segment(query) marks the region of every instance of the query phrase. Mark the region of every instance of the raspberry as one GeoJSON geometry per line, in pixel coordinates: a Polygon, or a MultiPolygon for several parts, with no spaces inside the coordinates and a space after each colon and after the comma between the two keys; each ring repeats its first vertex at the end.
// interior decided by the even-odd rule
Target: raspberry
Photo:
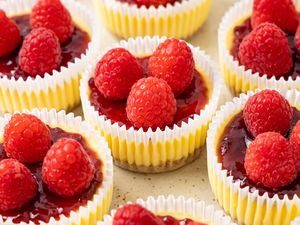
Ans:
{"type": "Polygon", "coordinates": [[[295,45],[297,49],[298,53],[300,53],[300,26],[299,26],[296,32],[294,39],[295,45]]]}
{"type": "Polygon", "coordinates": [[[163,7],[167,6],[167,4],[174,4],[175,2],[175,0],[135,0],[135,3],[139,6],[137,7],[146,6],[148,8],[152,6],[156,7],[157,8],[162,5],[163,7]]]}
{"type": "Polygon", "coordinates": [[[8,211],[20,208],[33,198],[35,197],[37,190],[37,184],[33,176],[29,170],[21,163],[14,159],[5,159],[0,162],[0,210],[3,211],[8,211]]]}
{"type": "Polygon", "coordinates": [[[31,31],[29,35],[26,36],[21,49],[19,53],[19,65],[21,66],[22,70],[28,73],[34,77],[38,75],[42,76],[46,73],[51,73],[53,70],[58,68],[61,62],[61,49],[57,38],[54,32],[45,28],[38,28],[31,31]]]}
{"type": "Polygon", "coordinates": [[[294,127],[290,136],[290,143],[292,146],[295,152],[296,158],[297,158],[296,163],[297,161],[297,168],[299,172],[300,170],[300,121],[298,121],[296,125],[294,127]]]}
{"type": "Polygon", "coordinates": [[[154,130],[159,127],[162,128],[166,125],[170,124],[173,120],[177,109],[176,100],[172,91],[168,84],[164,80],[152,77],[150,77],[141,79],[136,83],[133,86],[128,96],[126,110],[128,119],[132,122],[135,127],[144,129],[151,128],[154,130]]]}
{"type": "Polygon", "coordinates": [[[261,24],[267,22],[276,24],[279,27],[284,31],[288,33],[295,33],[299,23],[298,14],[292,0],[254,0],[253,7],[253,13],[251,19],[252,27],[255,28],[261,24]]]}
{"type": "Polygon", "coordinates": [[[114,216],[113,223],[113,225],[164,225],[164,223],[151,212],[141,206],[137,204],[128,204],[118,209],[116,212],[114,216]]]}
{"type": "Polygon", "coordinates": [[[258,72],[262,77],[265,73],[269,79],[274,75],[277,79],[289,72],[292,67],[293,62],[292,61],[291,49],[290,49],[287,37],[283,31],[275,25],[270,23],[263,23],[257,27],[248,35],[244,38],[239,48],[238,56],[240,64],[244,65],[247,70],[251,68],[254,73],[258,72]]]}
{"type": "Polygon", "coordinates": [[[288,101],[281,95],[277,91],[271,90],[264,90],[257,93],[250,97],[245,106],[243,113],[244,119],[248,130],[252,133],[254,137],[262,133],[271,131],[280,133],[284,135],[289,131],[292,119],[293,110],[290,106],[288,101]]]}
{"type": "Polygon", "coordinates": [[[181,94],[191,83],[193,77],[193,73],[195,65],[192,52],[188,45],[183,41],[173,38],[167,40],[159,45],[156,50],[150,58],[148,68],[148,75],[162,79],[163,79],[169,84],[173,91],[175,96],[181,94]]]}
{"type": "Polygon", "coordinates": [[[14,51],[18,46],[21,40],[20,30],[15,22],[7,17],[4,11],[0,9],[0,57],[6,56],[7,55],[14,51]]]}
{"type": "Polygon", "coordinates": [[[133,84],[137,81],[144,76],[143,68],[135,57],[128,51],[122,48],[116,48],[107,52],[98,63],[95,70],[95,85],[104,96],[109,99],[126,99],[128,95],[133,84]]]}
{"type": "Polygon", "coordinates": [[[36,117],[32,115],[26,114],[14,114],[8,123],[5,127],[4,132],[4,148],[8,156],[14,158],[23,163],[33,163],[42,161],[50,147],[51,143],[51,136],[50,132],[48,128],[41,120],[36,117]]]}
{"type": "Polygon", "coordinates": [[[257,183],[262,183],[265,187],[274,188],[285,186],[291,183],[297,176],[296,160],[295,155],[293,149],[289,143],[281,134],[273,132],[267,132],[257,136],[253,142],[249,146],[246,152],[244,165],[248,176],[251,180],[257,183]]]}
{"type": "Polygon", "coordinates": [[[71,16],[69,12],[59,0],[39,0],[32,10],[30,17],[30,23],[33,28],[38,28],[43,27],[52,30],[57,36],[60,42],[63,43],[67,41],[71,37],[74,30],[74,25],[71,16]]]}
{"type": "Polygon", "coordinates": [[[81,193],[85,191],[89,187],[91,182],[94,177],[95,169],[93,164],[89,156],[85,150],[80,143],[73,139],[65,138],[61,138],[56,142],[52,145],[45,158],[43,163],[42,170],[42,175],[43,181],[53,193],[63,197],[71,197],[81,193]]]}

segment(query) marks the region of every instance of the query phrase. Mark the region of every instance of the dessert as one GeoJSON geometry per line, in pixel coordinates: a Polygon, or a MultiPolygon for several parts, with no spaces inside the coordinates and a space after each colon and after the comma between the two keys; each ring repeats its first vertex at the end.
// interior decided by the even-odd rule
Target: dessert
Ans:
{"type": "MultiPolygon", "coordinates": [[[[148,173],[159,172],[177,169],[199,157],[200,148],[204,145],[208,123],[217,107],[220,96],[221,82],[215,69],[209,58],[205,54],[182,41],[176,39],[154,38],[145,37],[120,43],[118,47],[102,53],[85,73],[80,86],[82,104],[85,117],[109,143],[116,165],[129,170],[148,173]],[[99,64],[112,71],[106,75],[118,80],[115,71],[120,71],[120,67],[127,68],[121,63],[114,64],[120,59],[111,60],[112,64],[102,64],[112,52],[118,52],[122,48],[132,55],[132,61],[126,60],[127,64],[139,64],[143,67],[143,71],[138,70],[138,76],[134,76],[135,84],[126,93],[128,97],[122,100],[115,100],[105,97],[102,89],[97,86],[97,80],[103,78],[99,72],[99,64]],[[163,46],[167,43],[169,47],[169,58],[173,59],[173,64],[168,64],[170,71],[158,79],[155,74],[149,74],[149,68],[151,63],[155,64],[157,60],[152,58],[161,47],[157,46],[163,46]],[[191,76],[189,86],[180,94],[176,96],[170,85],[171,76],[176,80],[177,62],[195,65],[192,71],[186,70],[182,76],[191,76]],[[191,58],[184,57],[176,51],[182,47],[189,48],[191,58]],[[137,79],[142,76],[146,78],[137,79]]],[[[157,67],[156,72],[163,71],[164,67],[157,67]]],[[[167,59],[161,64],[167,66],[167,59]]],[[[181,83],[177,83],[178,87],[182,88],[181,83]]],[[[119,76],[124,76],[121,71],[119,76]]],[[[137,65],[132,68],[140,68],[137,65]]],[[[127,73],[132,74],[129,69],[127,73]]],[[[114,87],[111,81],[110,86],[114,87]]]]}
{"type": "Polygon", "coordinates": [[[218,37],[219,41],[219,54],[222,71],[228,85],[235,95],[259,88],[299,89],[299,79],[298,62],[299,52],[296,47],[299,46],[299,34],[297,34],[297,28],[299,25],[299,16],[297,11],[298,3],[290,0],[279,1],[265,0],[261,1],[253,0],[247,0],[235,4],[225,15],[220,25],[218,37]]]}
{"type": "Polygon", "coordinates": [[[67,114],[63,111],[58,112],[54,110],[48,111],[44,109],[23,113],[17,113],[12,116],[8,115],[0,119],[0,129],[2,134],[0,148],[0,178],[1,182],[0,193],[0,222],[6,224],[79,224],[92,224],[101,219],[103,215],[109,210],[112,194],[112,160],[109,149],[104,139],[98,137],[89,125],[81,121],[81,117],[76,117],[72,114],[67,114]],[[46,150],[38,146],[31,148],[34,143],[41,146],[44,144],[48,146],[46,150]],[[15,154],[10,154],[13,147],[15,154]],[[34,160],[29,160],[31,156],[34,160]],[[27,157],[26,161],[22,160],[27,157]]]}
{"type": "Polygon", "coordinates": [[[99,34],[97,30],[97,23],[86,8],[79,3],[67,0],[57,0],[51,1],[47,0],[31,1],[19,0],[15,1],[9,0],[5,0],[0,3],[0,21],[6,25],[0,27],[7,32],[1,31],[1,46],[4,46],[0,55],[0,97],[1,101],[0,108],[0,112],[13,112],[17,110],[39,108],[70,109],[79,103],[79,94],[78,87],[81,74],[85,64],[92,58],[99,48],[99,34]]]}
{"type": "Polygon", "coordinates": [[[109,0],[93,0],[95,7],[106,27],[113,33],[123,38],[126,38],[142,36],[156,36],[154,35],[181,38],[187,38],[193,35],[205,22],[209,14],[212,2],[211,0],[109,0]]]}
{"type": "Polygon", "coordinates": [[[258,90],[254,93],[243,94],[229,102],[218,111],[212,121],[208,134],[207,142],[208,156],[208,170],[210,183],[214,193],[220,204],[226,212],[243,224],[289,224],[299,214],[300,188],[299,174],[300,150],[298,141],[300,112],[298,109],[300,93],[294,90],[285,91],[281,93],[269,89],[263,91],[258,90]]]}
{"type": "Polygon", "coordinates": [[[211,224],[218,225],[235,225],[228,216],[225,216],[223,212],[215,210],[213,206],[208,206],[203,202],[198,202],[191,198],[186,200],[183,196],[177,198],[173,196],[163,197],[165,196],[159,196],[158,198],[150,197],[146,201],[138,199],[136,204],[129,203],[116,210],[112,211],[111,215],[105,216],[104,221],[97,224],[100,225],[122,225],[130,221],[130,224],[140,225],[144,224],[155,225],[167,225],[172,224],[193,225],[207,225],[211,224]]]}

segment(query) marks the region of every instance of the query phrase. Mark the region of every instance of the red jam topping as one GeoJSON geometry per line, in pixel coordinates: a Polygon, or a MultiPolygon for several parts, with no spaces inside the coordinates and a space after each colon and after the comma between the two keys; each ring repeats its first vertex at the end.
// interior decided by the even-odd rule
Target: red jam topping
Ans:
{"type": "MultiPolygon", "coordinates": [[[[0,212],[0,214],[5,221],[10,218],[15,223],[19,223],[23,222],[28,223],[31,221],[39,225],[39,220],[48,223],[51,217],[58,219],[62,215],[69,216],[71,211],[77,210],[80,206],[84,206],[88,201],[92,199],[97,189],[101,184],[103,180],[102,165],[101,161],[93,150],[88,147],[86,142],[84,138],[80,134],[72,133],[67,132],[59,128],[50,128],[51,133],[52,143],[61,138],[65,137],[74,139],[81,143],[84,148],[87,152],[91,158],[95,166],[96,170],[95,175],[88,190],[87,190],[79,196],[74,197],[70,198],[62,198],[50,192],[47,188],[42,181],[42,163],[38,163],[34,164],[26,165],[37,179],[38,187],[38,193],[36,197],[30,202],[21,209],[9,212],[0,212]]],[[[6,159],[7,157],[3,148],[3,144],[0,144],[0,160],[6,159]]]]}
{"type": "MultiPolygon", "coordinates": [[[[174,124],[180,125],[182,121],[186,121],[195,114],[199,114],[202,108],[204,108],[208,101],[209,96],[208,88],[202,75],[195,69],[194,71],[193,78],[191,85],[180,95],[176,98],[177,104],[177,111],[173,123],[174,124]]],[[[128,119],[126,113],[126,100],[120,101],[112,101],[104,97],[98,90],[94,82],[94,78],[89,79],[89,86],[91,90],[90,100],[91,104],[99,113],[99,115],[104,115],[113,122],[118,122],[120,126],[124,125],[128,128],[132,127],[132,123],[128,119]]],[[[144,68],[144,74],[147,78],[147,70],[149,57],[148,57],[138,59],[144,68]]]]}
{"type": "MultiPolygon", "coordinates": [[[[61,45],[62,55],[62,61],[60,66],[66,66],[70,62],[74,62],[75,58],[80,58],[81,54],[85,53],[86,50],[90,41],[90,38],[87,32],[84,31],[77,26],[75,26],[74,32],[71,38],[65,43],[61,45]]],[[[9,78],[14,77],[17,79],[21,77],[26,80],[29,75],[20,68],[18,64],[18,54],[22,44],[22,42],[18,48],[15,51],[9,55],[5,57],[0,58],[0,78],[5,76],[9,78]]],[[[24,15],[20,16],[16,16],[11,18],[15,21],[19,28],[21,33],[22,39],[23,40],[27,34],[31,31],[31,28],[29,19],[29,15],[24,15]]]]}
{"type": "MultiPolygon", "coordinates": [[[[165,225],[187,225],[192,222],[196,222],[194,221],[190,219],[188,219],[178,220],[173,217],[169,216],[160,216],[161,220],[163,221],[165,225]]],[[[209,224],[198,222],[197,223],[200,225],[207,225],[209,224]]]]}
{"type": "MultiPolygon", "coordinates": [[[[238,53],[239,47],[244,38],[252,31],[251,22],[251,18],[249,18],[245,20],[243,24],[235,27],[234,30],[234,36],[233,45],[231,51],[231,55],[235,58],[233,59],[238,60],[238,53]]],[[[287,36],[291,50],[293,62],[293,66],[290,72],[284,75],[284,77],[287,81],[290,76],[294,81],[299,75],[300,77],[300,55],[297,50],[294,43],[294,34],[287,34],[287,36]]]]}
{"type": "MultiPolygon", "coordinates": [[[[241,188],[249,187],[249,191],[252,192],[258,190],[260,195],[262,195],[267,192],[269,197],[273,197],[276,193],[280,199],[283,199],[284,195],[287,195],[291,200],[295,194],[300,198],[300,172],[296,180],[289,185],[285,187],[275,188],[268,188],[264,186],[260,183],[255,183],[248,178],[244,166],[244,160],[247,147],[254,139],[250,132],[248,131],[244,121],[243,114],[244,113],[240,112],[228,123],[219,142],[218,151],[219,149],[219,160],[222,164],[222,168],[228,170],[228,176],[232,176],[234,181],[241,181],[241,188]]],[[[293,110],[293,116],[292,125],[290,130],[294,127],[298,120],[300,120],[300,112],[295,107],[293,110]]],[[[291,133],[287,134],[287,139],[290,134],[291,133]]]]}

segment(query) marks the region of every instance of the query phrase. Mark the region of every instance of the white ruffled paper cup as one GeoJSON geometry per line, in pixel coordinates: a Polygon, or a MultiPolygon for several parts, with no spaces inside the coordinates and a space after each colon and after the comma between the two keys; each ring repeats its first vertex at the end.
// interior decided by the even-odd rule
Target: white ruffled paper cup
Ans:
{"type": "MultiPolygon", "coordinates": [[[[231,218],[223,213],[221,210],[217,210],[211,205],[207,206],[204,201],[197,201],[192,198],[187,199],[183,196],[177,197],[177,198],[171,195],[167,197],[161,196],[157,198],[152,197],[148,197],[147,200],[138,199],[136,203],[140,204],[142,206],[151,211],[155,214],[165,216],[169,215],[174,217],[177,219],[182,219],[189,218],[197,222],[204,222],[210,225],[237,225],[232,222],[231,218]]],[[[114,215],[117,210],[113,210],[110,215],[106,215],[103,222],[100,222],[96,225],[112,225],[114,215]]]]}
{"type": "MultiPolygon", "coordinates": [[[[236,26],[240,25],[248,18],[252,15],[253,0],[242,0],[244,1],[239,1],[233,6],[229,9],[223,18],[218,31],[219,58],[221,70],[228,86],[235,95],[237,95],[241,93],[245,93],[250,90],[254,91],[255,89],[260,88],[275,88],[280,90],[295,89],[300,90],[300,77],[297,77],[294,81],[291,76],[286,81],[282,76],[278,81],[274,76],[270,78],[267,78],[267,75],[259,76],[259,73],[253,73],[251,69],[246,70],[244,65],[240,65],[238,61],[234,59],[230,52],[233,43],[234,33],[233,31],[236,26]]],[[[300,8],[300,0],[295,1],[297,8],[300,8]]]]}
{"type": "MultiPolygon", "coordinates": [[[[295,194],[291,200],[286,194],[282,199],[276,194],[271,198],[266,191],[263,195],[259,195],[258,190],[250,191],[250,187],[241,188],[241,181],[234,181],[232,176],[229,176],[229,171],[222,169],[222,164],[218,159],[218,144],[226,126],[235,115],[242,111],[248,99],[258,91],[255,92],[250,91],[246,94],[243,94],[222,106],[220,110],[216,112],[216,116],[213,118],[208,131],[207,144],[207,149],[208,171],[210,183],[213,191],[217,199],[226,212],[243,224],[250,225],[254,224],[259,225],[267,224],[280,225],[289,225],[295,217],[300,215],[300,198],[295,194]]],[[[300,107],[300,93],[294,90],[281,91],[281,93],[289,102],[293,106],[299,109],[300,107]]]]}
{"type": "MultiPolygon", "coordinates": [[[[80,58],[75,58],[74,62],[69,62],[66,67],[61,67],[59,71],[53,70],[52,75],[46,73],[43,78],[39,76],[35,78],[28,77],[26,81],[21,78],[16,80],[13,76],[10,80],[4,75],[0,80],[0,113],[8,112],[11,113],[15,111],[20,111],[24,109],[30,109],[37,108],[41,109],[45,107],[49,109],[54,108],[57,110],[69,110],[80,103],[79,84],[81,78],[81,74],[85,67],[96,55],[100,48],[101,37],[98,28],[98,24],[97,20],[89,10],[79,3],[73,0],[60,0],[70,12],[73,20],[79,27],[88,32],[90,39],[86,52],[81,54],[80,58]]],[[[12,16],[28,14],[30,13],[37,0],[4,0],[0,2],[0,8],[4,10],[8,16],[12,16]]]]}
{"type": "Polygon", "coordinates": [[[127,38],[141,36],[156,36],[154,35],[181,38],[187,38],[196,32],[203,24],[206,20],[209,14],[211,8],[212,0],[182,0],[181,2],[177,2],[173,5],[169,4],[166,6],[160,6],[157,8],[153,7],[147,8],[144,6],[138,9],[137,5],[121,2],[117,0],[93,0],[95,6],[104,24],[115,34],[123,38],[127,38]]]}
{"type": "Polygon", "coordinates": [[[292,221],[291,225],[300,225],[300,217],[298,217],[293,221],[292,221]]]}
{"type": "MultiPolygon", "coordinates": [[[[136,130],[132,127],[127,130],[125,126],[121,126],[117,123],[114,123],[103,115],[99,115],[99,113],[91,104],[89,98],[91,92],[88,83],[89,79],[94,76],[94,69],[97,62],[107,51],[102,52],[101,54],[85,73],[80,86],[81,98],[84,115],[87,121],[95,127],[101,135],[105,137],[111,149],[114,158],[115,164],[123,168],[134,171],[148,173],[162,172],[176,169],[194,160],[200,154],[200,149],[205,143],[207,127],[217,108],[220,98],[222,87],[222,79],[220,79],[218,71],[215,65],[203,51],[190,45],[195,61],[196,67],[203,76],[210,91],[209,101],[199,114],[194,114],[193,118],[189,118],[187,122],[182,122],[181,127],[175,124],[173,128],[166,127],[163,132],[160,128],[155,131],[149,128],[146,132],[142,129],[136,130]]],[[[129,50],[134,56],[150,56],[159,44],[167,38],[152,37],[154,38],[146,37],[144,38],[130,39],[127,41],[123,41],[112,47],[122,47],[129,50]]]]}
{"type": "MultiPolygon", "coordinates": [[[[87,122],[82,121],[82,117],[75,117],[73,113],[66,114],[66,111],[55,111],[54,109],[49,111],[45,108],[40,111],[37,109],[30,111],[25,110],[24,113],[28,113],[36,116],[42,120],[46,124],[53,128],[58,127],[68,132],[77,133],[83,136],[88,144],[95,152],[101,160],[103,164],[103,180],[101,186],[96,191],[92,199],[89,200],[86,205],[82,205],[75,211],[71,211],[69,216],[61,215],[59,219],[51,218],[48,223],[40,221],[39,225],[64,225],[68,224],[77,225],[85,225],[96,224],[97,221],[102,220],[104,215],[109,211],[112,197],[113,185],[113,164],[111,154],[107,144],[103,138],[98,135],[87,122]]],[[[14,223],[12,217],[4,221],[0,213],[0,224],[7,225],[24,225],[28,224],[33,225],[33,222],[25,223],[26,222],[14,223]]],[[[3,117],[0,118],[0,134],[3,135],[5,125],[9,122],[11,115],[6,113],[3,117]]]]}

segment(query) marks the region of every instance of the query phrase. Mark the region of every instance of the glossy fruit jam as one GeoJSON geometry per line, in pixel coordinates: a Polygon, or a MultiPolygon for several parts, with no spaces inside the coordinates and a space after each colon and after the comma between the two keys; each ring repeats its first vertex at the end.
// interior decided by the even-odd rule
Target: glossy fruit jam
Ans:
{"type": "MultiPolygon", "coordinates": [[[[80,134],[72,133],[67,132],[59,128],[50,128],[51,133],[52,143],[61,138],[65,137],[74,139],[81,143],[84,148],[87,152],[91,158],[95,166],[96,170],[95,175],[88,190],[87,190],[79,196],[74,197],[70,198],[63,198],[51,193],[43,183],[42,180],[42,163],[38,163],[34,164],[26,165],[34,175],[37,181],[38,185],[38,192],[36,197],[30,202],[21,209],[9,212],[0,212],[0,214],[5,221],[9,218],[13,218],[13,223],[19,223],[23,222],[28,223],[31,221],[34,223],[39,224],[39,221],[48,222],[52,216],[56,219],[61,215],[69,216],[71,211],[77,210],[80,206],[84,206],[92,198],[103,181],[102,164],[101,160],[98,157],[87,145],[86,141],[80,134]]],[[[0,144],[0,160],[7,158],[7,157],[3,148],[3,144],[0,144]]]]}
{"type": "MultiPolygon", "coordinates": [[[[163,221],[165,225],[187,225],[192,222],[196,222],[190,219],[188,219],[178,220],[171,216],[159,216],[162,221],[163,221]]],[[[199,225],[207,225],[209,224],[198,222],[196,223],[199,225]]]]}
{"type": "MultiPolygon", "coordinates": [[[[251,142],[254,139],[252,135],[247,129],[244,120],[242,112],[240,112],[229,122],[224,131],[220,139],[218,148],[219,152],[219,160],[222,164],[223,169],[228,170],[228,176],[233,176],[233,181],[241,181],[241,188],[249,187],[250,192],[253,192],[258,189],[260,196],[267,192],[269,197],[273,197],[276,193],[280,199],[283,199],[284,195],[287,195],[291,200],[296,193],[300,198],[300,173],[295,181],[289,185],[285,187],[275,188],[268,188],[264,186],[260,183],[255,183],[250,180],[247,176],[244,166],[244,160],[247,147],[251,142]]],[[[290,131],[292,129],[300,118],[300,111],[294,108],[293,111],[293,116],[292,125],[290,131]]],[[[287,134],[287,138],[290,136],[287,134]]]]}
{"type": "MultiPolygon", "coordinates": [[[[202,75],[195,69],[194,71],[193,78],[191,85],[181,94],[176,98],[177,104],[177,111],[173,123],[169,126],[171,127],[175,124],[180,125],[182,121],[186,121],[195,114],[199,114],[201,109],[203,109],[207,103],[209,98],[209,91],[205,81],[202,75]]],[[[91,104],[99,113],[99,115],[104,115],[113,122],[118,122],[120,126],[124,125],[128,128],[132,127],[132,123],[128,119],[126,113],[126,100],[117,101],[113,101],[105,98],[98,90],[94,82],[94,78],[89,79],[89,86],[91,90],[90,99],[91,104]]],[[[145,58],[138,59],[144,68],[144,76],[147,77],[147,70],[149,57],[145,57],[145,58]]]]}
{"type": "MultiPolygon", "coordinates": [[[[252,31],[251,22],[251,18],[249,18],[245,20],[243,24],[234,28],[234,35],[233,44],[231,49],[231,53],[235,60],[238,60],[238,53],[239,47],[244,38],[252,31]]],[[[291,50],[293,62],[293,67],[292,67],[290,72],[286,74],[283,75],[286,80],[291,76],[294,81],[299,75],[300,77],[300,55],[297,50],[294,43],[294,34],[287,34],[287,36],[291,50]]]]}
{"type": "MultiPolygon", "coordinates": [[[[87,32],[83,31],[82,29],[77,26],[75,26],[74,32],[69,40],[65,43],[61,45],[62,57],[61,66],[67,66],[68,62],[74,62],[75,58],[80,58],[81,54],[85,53],[87,48],[90,41],[90,38],[87,32]]],[[[7,56],[0,58],[0,78],[4,76],[9,78],[14,77],[17,79],[21,77],[26,80],[29,74],[25,72],[19,67],[18,62],[18,54],[20,49],[22,45],[22,40],[20,45],[14,52],[7,56]]],[[[22,39],[23,41],[25,37],[31,30],[31,28],[29,19],[29,15],[23,15],[19,16],[11,17],[16,23],[20,30],[22,39]]]]}

